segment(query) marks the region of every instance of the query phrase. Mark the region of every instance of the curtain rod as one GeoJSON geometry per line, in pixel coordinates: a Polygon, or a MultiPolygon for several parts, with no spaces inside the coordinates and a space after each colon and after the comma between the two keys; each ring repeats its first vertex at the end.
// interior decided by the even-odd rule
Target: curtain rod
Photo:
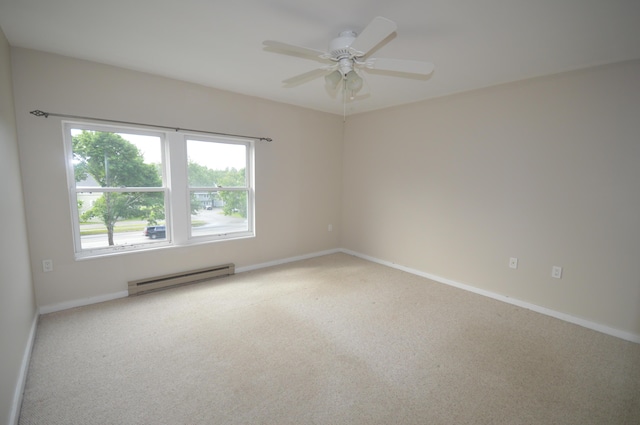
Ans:
{"type": "Polygon", "coordinates": [[[272,138],[262,137],[258,137],[224,133],[200,130],[188,129],[166,126],[133,122],[113,120],[90,117],[70,115],[47,112],[39,110],[36,110],[29,112],[33,115],[39,117],[43,116],[47,118],[50,116],[65,118],[88,120],[130,125],[137,125],[149,127],[174,130],[177,132],[179,131],[194,132],[224,136],[248,138],[261,141],[272,142],[272,138]]]}

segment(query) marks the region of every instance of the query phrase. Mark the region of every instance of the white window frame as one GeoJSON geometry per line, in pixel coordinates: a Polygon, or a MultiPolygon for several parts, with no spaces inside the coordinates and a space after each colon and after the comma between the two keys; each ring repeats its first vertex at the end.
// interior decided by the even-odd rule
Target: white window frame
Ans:
{"type": "MultiPolygon", "coordinates": [[[[183,138],[186,151],[187,140],[234,145],[241,145],[245,146],[245,187],[190,187],[187,181],[187,195],[186,199],[188,211],[190,210],[191,192],[223,192],[227,191],[246,192],[247,196],[247,230],[235,232],[196,236],[192,235],[191,221],[189,218],[188,233],[189,240],[196,243],[200,241],[212,241],[250,237],[255,236],[255,186],[254,171],[255,143],[253,140],[228,137],[224,138],[215,136],[207,136],[188,134],[183,138]]],[[[185,163],[185,168],[187,167],[187,163],[185,163]]]]}
{"type": "MultiPolygon", "coordinates": [[[[92,122],[62,121],[63,136],[65,151],[68,189],[75,258],[81,259],[192,245],[255,237],[255,140],[232,137],[205,136],[192,132],[186,133],[120,125],[108,125],[92,122]],[[240,190],[247,191],[247,231],[214,235],[192,236],[190,214],[190,192],[195,189],[189,187],[187,175],[187,139],[221,143],[244,144],[246,148],[246,188],[223,188],[219,190],[240,190]],[[73,160],[73,146],[71,132],[71,128],[84,130],[146,135],[159,137],[162,145],[162,187],[138,187],[114,188],[76,187],[73,160]],[[80,221],[77,204],[78,194],[86,191],[103,192],[163,192],[165,201],[165,219],[167,231],[165,240],[87,249],[82,249],[80,230],[80,221]]],[[[206,191],[213,191],[214,188],[206,188],[206,191]]]]}

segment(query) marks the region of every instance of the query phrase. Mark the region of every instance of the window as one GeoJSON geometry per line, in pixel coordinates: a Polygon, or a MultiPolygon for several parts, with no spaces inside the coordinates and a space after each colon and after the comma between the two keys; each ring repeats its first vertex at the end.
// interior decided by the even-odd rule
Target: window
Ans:
{"type": "Polygon", "coordinates": [[[79,123],[64,123],[65,144],[68,161],[68,179],[76,258],[86,257],[147,249],[253,236],[254,232],[253,181],[253,142],[249,140],[200,137],[172,132],[165,132],[79,123]]]}
{"type": "Polygon", "coordinates": [[[190,222],[190,234],[192,238],[207,236],[219,238],[234,234],[251,234],[253,226],[253,209],[248,207],[252,204],[251,177],[249,164],[251,148],[248,142],[225,142],[212,139],[200,139],[188,138],[186,142],[188,159],[188,179],[192,214],[190,222]]]}

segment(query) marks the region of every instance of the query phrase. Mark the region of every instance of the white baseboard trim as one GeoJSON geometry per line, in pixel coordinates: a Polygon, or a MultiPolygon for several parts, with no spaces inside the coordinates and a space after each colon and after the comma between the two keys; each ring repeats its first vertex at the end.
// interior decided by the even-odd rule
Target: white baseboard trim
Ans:
{"type": "MultiPolygon", "coordinates": [[[[376,258],[357,252],[340,248],[336,248],[278,260],[236,268],[236,273],[241,273],[259,269],[341,252],[350,255],[426,278],[431,280],[517,306],[612,336],[632,342],[640,344],[640,335],[624,331],[540,306],[527,302],[465,284],[449,279],[376,258]]],[[[128,291],[122,291],[116,293],[65,302],[52,305],[40,306],[39,314],[45,314],[77,307],[128,297],[128,291]]]]}
{"type": "Polygon", "coordinates": [[[321,251],[298,256],[282,259],[243,267],[236,268],[236,273],[240,273],[259,269],[288,263],[312,258],[326,255],[338,253],[344,251],[341,249],[333,249],[329,250],[321,251]]]}
{"type": "Polygon", "coordinates": [[[15,389],[9,420],[9,425],[17,425],[18,423],[26,381],[30,361],[35,339],[39,314],[36,312],[33,319],[26,347],[24,352],[17,383],[15,389]]]}
{"type": "Polygon", "coordinates": [[[102,295],[94,297],[68,301],[56,304],[41,306],[39,308],[39,314],[45,314],[65,310],[72,308],[84,306],[126,297],[129,295],[127,290],[115,293],[102,295]]]}
{"type": "MultiPolygon", "coordinates": [[[[41,306],[39,308],[39,314],[46,314],[78,307],[80,307],[121,298],[129,296],[128,291],[121,291],[114,293],[108,294],[82,299],[66,301],[61,303],[41,306]]],[[[341,249],[332,249],[283,259],[242,267],[236,268],[234,272],[239,273],[288,263],[341,252],[341,249]]]]}
{"type": "Polygon", "coordinates": [[[341,249],[341,252],[351,255],[376,263],[400,270],[432,280],[441,283],[504,302],[555,318],[628,341],[640,344],[640,335],[624,331],[594,322],[579,318],[560,312],[503,295],[488,291],[425,272],[382,260],[363,254],[349,250],[341,249]]]}

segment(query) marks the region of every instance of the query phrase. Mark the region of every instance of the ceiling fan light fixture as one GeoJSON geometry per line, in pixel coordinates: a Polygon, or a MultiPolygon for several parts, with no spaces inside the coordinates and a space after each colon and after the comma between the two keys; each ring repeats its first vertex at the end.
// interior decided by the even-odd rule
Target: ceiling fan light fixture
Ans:
{"type": "Polygon", "coordinates": [[[363,84],[363,80],[356,72],[352,70],[352,71],[348,72],[345,78],[346,88],[353,93],[358,92],[362,88],[363,84]]]}
{"type": "Polygon", "coordinates": [[[331,90],[335,90],[342,79],[343,78],[341,73],[337,70],[334,71],[326,75],[325,78],[326,87],[331,90]]]}

